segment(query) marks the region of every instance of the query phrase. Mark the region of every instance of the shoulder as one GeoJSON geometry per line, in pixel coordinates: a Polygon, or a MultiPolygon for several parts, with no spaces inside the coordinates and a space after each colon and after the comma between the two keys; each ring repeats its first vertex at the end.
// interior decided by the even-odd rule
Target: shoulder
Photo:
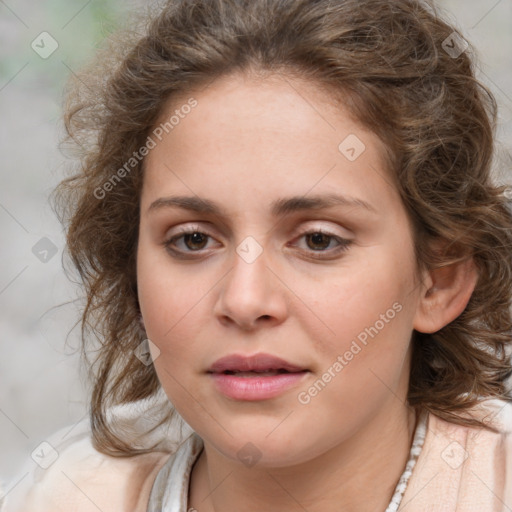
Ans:
{"type": "Polygon", "coordinates": [[[465,448],[467,457],[482,463],[484,459],[492,459],[495,463],[498,456],[503,462],[512,457],[512,403],[494,399],[485,401],[470,411],[471,416],[479,420],[490,428],[468,427],[448,422],[436,416],[431,415],[430,427],[441,440],[455,440],[465,448]]]}
{"type": "Polygon", "coordinates": [[[129,404],[115,406],[108,410],[108,421],[115,425],[116,431],[126,440],[137,447],[150,450],[148,453],[130,457],[112,457],[98,451],[93,447],[89,419],[87,418],[72,426],[68,426],[56,432],[32,452],[31,457],[19,474],[8,483],[0,494],[0,512],[99,512],[97,510],[123,512],[146,512],[151,490],[158,472],[174,455],[182,443],[194,430],[172,409],[164,392],[160,390],[154,397],[129,404]]]}
{"type": "Polygon", "coordinates": [[[60,442],[62,430],[55,434],[33,453],[34,463],[26,468],[7,488],[1,512],[67,512],[71,511],[84,512],[103,510],[113,510],[121,512],[145,512],[153,482],[159,470],[170,457],[169,451],[157,451],[130,457],[114,457],[103,454],[94,448],[88,428],[68,438],[64,442],[60,442]]]}
{"type": "Polygon", "coordinates": [[[415,506],[424,507],[453,505],[453,510],[500,512],[512,506],[512,404],[498,400],[487,400],[469,412],[495,430],[483,428],[463,426],[446,421],[434,415],[429,415],[425,442],[407,489],[407,498],[414,501],[415,506]]]}

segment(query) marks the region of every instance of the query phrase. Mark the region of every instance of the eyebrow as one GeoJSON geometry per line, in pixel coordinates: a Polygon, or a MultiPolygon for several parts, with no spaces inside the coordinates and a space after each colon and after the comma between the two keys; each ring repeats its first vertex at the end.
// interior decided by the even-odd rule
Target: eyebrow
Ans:
{"type": "MultiPolygon", "coordinates": [[[[271,214],[275,217],[281,217],[291,213],[308,210],[318,210],[330,208],[334,206],[343,206],[367,210],[372,213],[377,214],[377,210],[369,203],[359,198],[331,193],[332,194],[315,195],[307,197],[303,196],[295,196],[277,199],[271,203],[271,214]]],[[[190,211],[202,214],[208,214],[226,217],[228,216],[223,207],[216,203],[210,200],[196,196],[172,196],[158,198],[148,208],[147,213],[167,208],[177,207],[190,211]]]]}

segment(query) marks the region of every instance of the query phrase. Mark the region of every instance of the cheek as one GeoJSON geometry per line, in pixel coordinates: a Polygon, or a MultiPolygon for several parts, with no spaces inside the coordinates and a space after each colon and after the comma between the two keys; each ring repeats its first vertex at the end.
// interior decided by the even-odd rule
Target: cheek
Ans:
{"type": "Polygon", "coordinates": [[[137,257],[137,282],[139,302],[145,325],[148,338],[157,345],[162,355],[172,349],[169,341],[173,339],[174,352],[181,353],[179,349],[186,346],[185,340],[181,341],[175,336],[182,324],[187,322],[187,315],[198,301],[202,291],[200,287],[194,285],[187,276],[185,272],[175,272],[165,258],[165,251],[159,251],[151,250],[142,245],[139,249],[137,257]]]}
{"type": "Polygon", "coordinates": [[[345,421],[346,415],[357,418],[366,411],[375,410],[388,400],[393,400],[398,390],[402,388],[409,373],[408,358],[412,328],[413,312],[406,300],[410,292],[406,267],[400,267],[403,272],[391,271],[390,260],[381,260],[381,264],[348,273],[335,283],[331,283],[315,301],[315,310],[329,327],[329,331],[323,330],[321,336],[315,337],[313,330],[319,321],[313,318],[308,325],[302,324],[302,328],[309,331],[311,340],[315,345],[315,352],[322,355],[314,382],[304,389],[299,397],[300,404],[308,403],[309,411],[327,418],[334,423],[345,421]]]}
{"type": "Polygon", "coordinates": [[[208,326],[212,326],[212,295],[218,285],[219,276],[215,273],[209,272],[199,273],[195,265],[173,265],[164,251],[159,252],[142,247],[138,254],[137,271],[139,300],[148,338],[159,348],[159,354],[154,362],[157,373],[166,391],[172,394],[180,394],[183,390],[178,383],[189,382],[192,376],[204,369],[204,357],[212,343],[208,326]]]}
{"type": "Polygon", "coordinates": [[[352,341],[358,338],[363,341],[368,335],[368,330],[375,334],[375,327],[382,338],[393,338],[399,331],[403,334],[408,331],[403,327],[413,323],[407,305],[412,288],[411,280],[412,268],[410,261],[391,252],[379,251],[378,255],[368,257],[368,264],[360,260],[357,265],[350,265],[335,272],[328,278],[322,280],[322,284],[312,283],[297,291],[312,312],[300,316],[306,321],[310,332],[322,325],[323,348],[319,346],[324,352],[337,353],[348,350],[352,341]]]}
{"type": "Polygon", "coordinates": [[[191,293],[184,293],[175,279],[172,286],[165,286],[165,282],[162,280],[157,282],[146,282],[139,292],[142,312],[148,337],[154,343],[158,346],[162,356],[172,355],[173,359],[185,357],[187,353],[193,346],[193,340],[196,339],[194,331],[197,327],[199,322],[191,322],[195,312],[194,307],[200,299],[191,293]]]}
{"type": "Polygon", "coordinates": [[[165,271],[160,267],[152,265],[145,265],[145,260],[141,258],[139,268],[138,278],[139,299],[144,320],[147,336],[158,348],[158,354],[153,363],[159,380],[170,401],[180,410],[187,410],[187,406],[190,396],[186,390],[195,394],[190,383],[190,377],[195,366],[198,362],[197,354],[199,334],[196,330],[200,322],[194,321],[194,314],[198,314],[197,304],[200,299],[201,290],[191,285],[183,276],[165,271]]]}

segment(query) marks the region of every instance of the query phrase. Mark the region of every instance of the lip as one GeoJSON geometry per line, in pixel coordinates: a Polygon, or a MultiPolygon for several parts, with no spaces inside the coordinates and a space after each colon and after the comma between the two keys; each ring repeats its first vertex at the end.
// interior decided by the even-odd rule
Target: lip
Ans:
{"type": "Polygon", "coordinates": [[[218,391],[228,397],[236,400],[249,401],[266,400],[280,395],[301,382],[309,372],[309,370],[270,354],[257,354],[249,356],[234,354],[218,359],[207,372],[211,377],[218,391]]]}
{"type": "Polygon", "coordinates": [[[212,365],[208,371],[210,373],[222,373],[228,371],[249,371],[260,372],[272,370],[285,370],[289,372],[297,372],[307,370],[304,368],[293,364],[285,360],[270,354],[261,353],[248,356],[234,354],[220,358],[212,365]]]}

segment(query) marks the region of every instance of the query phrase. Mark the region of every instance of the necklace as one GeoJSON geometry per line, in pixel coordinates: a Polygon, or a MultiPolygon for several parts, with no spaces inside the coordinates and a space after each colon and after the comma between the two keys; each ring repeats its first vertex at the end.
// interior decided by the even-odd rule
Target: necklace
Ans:
{"type": "Polygon", "coordinates": [[[404,470],[398,482],[393,496],[385,512],[397,512],[400,505],[408,483],[415,465],[424,443],[426,433],[427,417],[427,413],[421,412],[419,417],[414,436],[412,445],[409,453],[409,457],[404,470]]]}

